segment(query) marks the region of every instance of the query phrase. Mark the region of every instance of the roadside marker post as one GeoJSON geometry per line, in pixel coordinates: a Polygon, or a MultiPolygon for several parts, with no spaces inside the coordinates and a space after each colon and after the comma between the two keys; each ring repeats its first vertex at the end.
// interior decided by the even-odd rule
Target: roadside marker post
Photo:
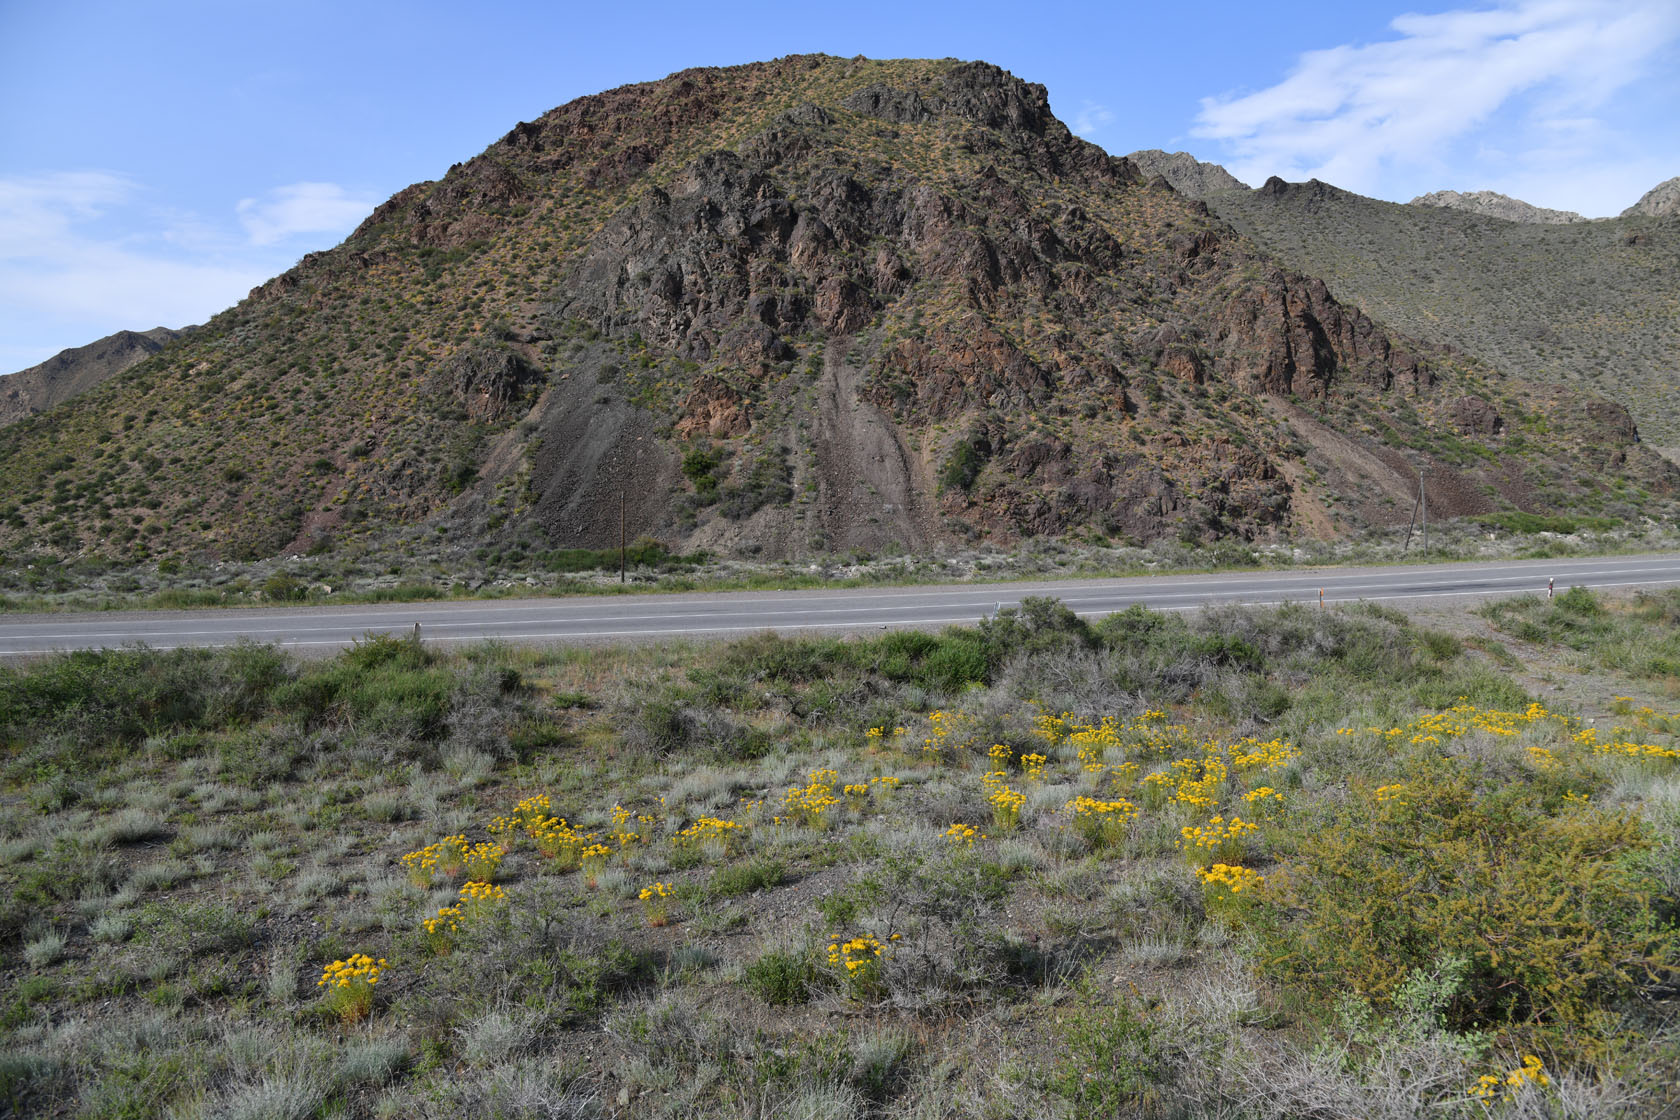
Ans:
{"type": "Polygon", "coordinates": [[[1548,599],[1550,600],[1554,597],[1555,577],[1549,577],[1548,582],[1548,599]]]}
{"type": "Polygon", "coordinates": [[[1324,591],[1321,587],[1319,590],[1319,604],[1322,610],[1325,604],[1324,597],[1324,591]]]}

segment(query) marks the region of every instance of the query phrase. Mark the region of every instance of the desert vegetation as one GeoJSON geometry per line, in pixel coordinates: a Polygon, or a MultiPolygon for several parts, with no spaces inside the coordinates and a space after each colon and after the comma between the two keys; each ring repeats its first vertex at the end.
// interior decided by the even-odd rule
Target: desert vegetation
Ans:
{"type": "Polygon", "coordinates": [[[1276,196],[1244,191],[1218,193],[1207,200],[1216,211],[1290,264],[1324,278],[1340,294],[1399,330],[1464,349],[1515,376],[1585,388],[1622,402],[1637,419],[1644,437],[1664,447],[1677,443],[1677,414],[1669,387],[1677,308],[1674,292],[1648,279],[1680,263],[1680,241],[1671,222],[1639,216],[1564,225],[1543,225],[1506,221],[1460,211],[1388,203],[1333,189],[1317,190],[1309,183],[1276,196]]]}
{"type": "Polygon", "coordinates": [[[1674,592],[1614,601],[1575,592],[1496,604],[1454,636],[1377,607],[1211,610],[1189,618],[1135,609],[1089,626],[1049,599],[947,632],[580,650],[482,646],[447,654],[407,640],[372,637],[331,660],[301,663],[272,648],[72,653],[2,670],[0,1099],[15,1114],[85,1116],[1415,1117],[1650,1116],[1674,1108],[1679,806],[1674,592]],[[1565,697],[1535,699],[1543,681],[1568,681],[1565,697]]]}

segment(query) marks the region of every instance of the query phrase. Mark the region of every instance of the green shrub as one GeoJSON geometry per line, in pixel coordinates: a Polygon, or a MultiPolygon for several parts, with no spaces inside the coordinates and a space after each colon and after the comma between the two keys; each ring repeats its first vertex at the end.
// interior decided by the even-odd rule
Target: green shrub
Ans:
{"type": "Polygon", "coordinates": [[[816,968],[810,953],[771,952],[748,964],[744,971],[744,980],[750,990],[766,1003],[781,1006],[803,1003],[809,999],[816,976],[816,968]]]}
{"type": "Polygon", "coordinates": [[[1163,1061],[1154,1028],[1142,1013],[1123,998],[1113,1003],[1095,1003],[1087,990],[1084,1001],[1059,1017],[1057,1036],[1062,1051],[1056,1062],[1049,1087],[1073,1106],[1073,1115],[1081,1120],[1104,1120],[1125,1115],[1138,1115],[1153,1086],[1164,1077],[1163,1061]]]}
{"type": "Polygon", "coordinates": [[[1370,798],[1351,800],[1336,820],[1302,838],[1298,858],[1269,878],[1265,895],[1294,915],[1285,921],[1272,909],[1265,958],[1283,979],[1329,998],[1353,990],[1381,1005],[1389,1001],[1408,975],[1447,953],[1467,961],[1463,985],[1447,1015],[1455,1029],[1514,1023],[1586,1029],[1600,1008],[1635,996],[1680,965],[1680,933],[1657,918],[1650,901],[1661,893],[1661,883],[1637,870],[1637,858],[1652,845],[1648,826],[1625,814],[1565,801],[1557,782],[1518,782],[1480,789],[1474,765],[1461,759],[1424,758],[1406,764],[1394,778],[1405,794],[1380,804],[1370,798]]]}
{"type": "Polygon", "coordinates": [[[757,891],[772,888],[780,884],[786,876],[786,866],[779,860],[757,860],[718,868],[713,874],[706,890],[713,898],[724,898],[753,893],[757,891]]]}

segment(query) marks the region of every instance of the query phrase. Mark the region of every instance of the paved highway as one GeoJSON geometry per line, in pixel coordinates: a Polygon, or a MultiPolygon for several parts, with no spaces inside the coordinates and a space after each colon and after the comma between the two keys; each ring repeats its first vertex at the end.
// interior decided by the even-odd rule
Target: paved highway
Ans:
{"type": "Polygon", "coordinates": [[[0,616],[0,657],[30,656],[66,649],[113,647],[140,642],[156,648],[229,645],[245,638],[324,654],[373,632],[409,634],[418,623],[427,642],[469,642],[493,639],[521,643],[575,643],[678,638],[725,638],[762,630],[832,632],[969,623],[1029,596],[1054,596],[1084,617],[1096,618],[1140,603],[1157,610],[1189,610],[1220,603],[1274,604],[1288,601],[1333,603],[1358,600],[1464,602],[1522,593],[1545,593],[1549,579],[1561,591],[1573,585],[1605,589],[1680,585],[1680,554],[1596,559],[1546,560],[940,586],[864,588],[829,591],[692,593],[320,607],[0,616]]]}

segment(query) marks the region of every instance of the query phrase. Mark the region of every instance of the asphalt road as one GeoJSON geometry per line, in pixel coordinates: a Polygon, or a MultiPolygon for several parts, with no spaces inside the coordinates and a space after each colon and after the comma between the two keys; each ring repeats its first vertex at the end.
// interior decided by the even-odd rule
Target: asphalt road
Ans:
{"type": "Polygon", "coordinates": [[[244,638],[324,654],[373,632],[407,634],[418,624],[426,642],[582,643],[675,638],[724,638],[763,630],[836,632],[970,623],[1030,596],[1054,596],[1084,617],[1096,618],[1140,603],[1157,610],[1191,610],[1214,604],[1304,602],[1384,601],[1474,602],[1504,595],[1545,592],[1550,579],[1560,592],[1573,585],[1607,589],[1680,585],[1680,553],[1603,559],[1525,561],[940,586],[867,588],[830,591],[695,593],[320,607],[0,616],[0,658],[141,643],[157,648],[230,645],[244,638]]]}

